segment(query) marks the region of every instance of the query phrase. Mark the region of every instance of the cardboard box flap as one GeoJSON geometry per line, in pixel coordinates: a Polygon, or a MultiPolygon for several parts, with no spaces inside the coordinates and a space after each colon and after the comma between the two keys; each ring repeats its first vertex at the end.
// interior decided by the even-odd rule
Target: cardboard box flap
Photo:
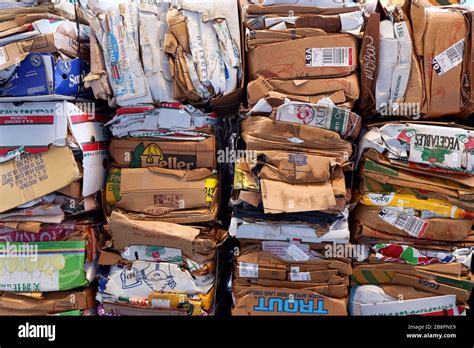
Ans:
{"type": "Polygon", "coordinates": [[[0,164],[0,195],[2,198],[0,201],[0,213],[11,209],[60,189],[68,185],[80,177],[80,173],[71,149],[67,147],[51,147],[47,152],[36,154],[25,154],[13,160],[0,164]]]}
{"type": "Polygon", "coordinates": [[[291,261],[293,262],[286,261],[271,253],[258,250],[241,250],[236,262],[242,262],[246,263],[274,269],[286,269],[286,271],[290,272],[292,267],[298,267],[301,272],[336,270],[343,275],[350,275],[352,272],[352,267],[350,263],[337,260],[328,260],[316,259],[303,262],[291,261]]]}
{"type": "Polygon", "coordinates": [[[113,244],[115,249],[121,251],[126,247],[132,245],[145,245],[160,246],[181,249],[184,255],[197,262],[204,262],[215,258],[215,248],[226,239],[227,234],[217,229],[206,230],[193,227],[158,221],[138,220],[131,219],[124,214],[114,210],[111,216],[110,221],[110,232],[113,238],[113,244]]]}
{"type": "Polygon", "coordinates": [[[317,183],[329,181],[333,167],[337,165],[335,159],[325,157],[302,153],[272,151],[258,152],[259,164],[263,165],[258,176],[263,179],[282,181],[290,183],[317,183]]]}
{"type": "MultiPolygon", "coordinates": [[[[86,310],[95,307],[94,294],[95,290],[92,286],[82,291],[68,291],[48,292],[42,293],[40,298],[25,296],[15,293],[3,292],[0,298],[0,308],[8,314],[6,315],[42,315],[55,314],[75,310],[86,310]]],[[[0,314],[5,316],[5,313],[0,314]]]]}
{"type": "Polygon", "coordinates": [[[443,179],[448,179],[449,181],[453,181],[466,187],[474,187],[474,176],[468,176],[460,174],[436,172],[434,171],[426,171],[427,168],[415,166],[409,166],[403,165],[388,159],[382,154],[379,153],[373,149],[368,149],[364,154],[364,156],[378,163],[389,167],[393,167],[397,169],[401,169],[405,170],[409,172],[422,174],[431,176],[443,179]]]}
{"type": "Polygon", "coordinates": [[[182,179],[187,182],[190,181],[204,180],[212,174],[212,171],[206,168],[201,168],[188,171],[180,170],[169,169],[156,167],[151,167],[147,169],[153,173],[163,174],[177,177],[182,179]]]}
{"type": "Polygon", "coordinates": [[[285,288],[296,289],[305,289],[323,295],[336,298],[346,298],[348,295],[348,284],[336,284],[330,285],[326,284],[320,285],[315,285],[314,283],[286,281],[267,279],[236,278],[233,282],[233,286],[232,291],[236,294],[244,292],[250,287],[256,286],[265,287],[285,288]]]}
{"type": "Polygon", "coordinates": [[[270,288],[254,286],[242,291],[236,299],[236,303],[232,311],[233,315],[286,315],[321,315],[325,316],[342,315],[347,315],[347,300],[331,298],[308,290],[299,289],[277,288],[270,288]],[[290,299],[295,299],[290,305],[290,299]]]}
{"type": "MultiPolygon", "coordinates": [[[[427,223],[424,231],[418,235],[419,239],[446,241],[464,241],[471,232],[472,224],[472,220],[466,219],[433,218],[435,219],[424,220],[422,221],[427,223]]],[[[404,236],[411,236],[416,238],[416,233],[411,230],[411,234],[404,230],[400,229],[385,221],[380,215],[384,207],[370,207],[360,205],[354,210],[353,215],[354,219],[371,228],[395,235],[404,236]]]]}
{"type": "Polygon", "coordinates": [[[57,103],[53,102],[39,104],[35,103],[0,103],[0,163],[8,160],[23,152],[35,153],[44,152],[48,150],[49,145],[65,146],[66,142],[68,122],[67,118],[57,114],[57,103]]]}
{"type": "Polygon", "coordinates": [[[342,139],[338,133],[324,129],[292,123],[276,121],[266,117],[253,116],[246,119],[241,123],[241,136],[246,143],[248,149],[284,149],[287,151],[301,151],[320,154],[317,152],[327,153],[327,157],[333,157],[337,159],[338,163],[343,163],[349,160],[352,155],[352,144],[342,139]]]}
{"type": "Polygon", "coordinates": [[[108,250],[102,249],[100,252],[100,254],[98,262],[99,265],[110,266],[121,262],[124,261],[124,260],[120,253],[108,250]]]}
{"type": "Polygon", "coordinates": [[[462,302],[466,302],[469,298],[470,292],[464,289],[460,289],[455,287],[439,283],[435,281],[431,280],[426,280],[424,279],[402,274],[395,274],[391,281],[392,284],[397,284],[405,286],[411,286],[416,289],[422,290],[427,292],[440,295],[444,295],[455,294],[458,301],[462,302]]]}
{"type": "Polygon", "coordinates": [[[245,8],[247,14],[250,15],[278,14],[287,15],[288,13],[301,14],[313,14],[330,15],[334,15],[353,12],[359,11],[361,7],[355,6],[350,7],[332,8],[322,8],[314,6],[288,5],[281,5],[263,6],[252,4],[248,4],[245,8]]]}
{"type": "Polygon", "coordinates": [[[337,207],[333,189],[331,183],[295,184],[291,184],[265,179],[260,180],[263,204],[265,212],[271,214],[300,212],[311,211],[323,211],[337,207]]]}
{"type": "MultiPolygon", "coordinates": [[[[308,78],[314,78],[344,76],[355,72],[358,66],[358,46],[357,39],[347,34],[336,34],[332,35],[305,38],[279,43],[270,44],[258,47],[247,53],[247,69],[249,78],[253,80],[257,79],[259,75],[269,78],[289,79],[308,78]],[[341,62],[329,64],[320,61],[318,57],[322,55],[322,52],[341,52],[342,57],[346,57],[341,62]],[[289,65],[293,69],[285,69],[289,65]],[[281,52],[285,52],[284,56],[281,52]]],[[[334,56],[334,60],[339,59],[334,56]]]]}
{"type": "Polygon", "coordinates": [[[201,141],[175,140],[144,138],[129,138],[121,139],[113,138],[110,145],[109,150],[111,155],[118,166],[123,167],[137,168],[144,167],[158,167],[170,169],[185,170],[190,170],[198,168],[207,168],[212,169],[216,167],[216,144],[214,135],[201,141]]]}

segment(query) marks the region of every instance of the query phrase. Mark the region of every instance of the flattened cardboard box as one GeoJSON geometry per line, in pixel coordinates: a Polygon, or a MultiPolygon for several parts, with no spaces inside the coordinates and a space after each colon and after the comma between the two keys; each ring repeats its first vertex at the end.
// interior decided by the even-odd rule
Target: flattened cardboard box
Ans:
{"type": "Polygon", "coordinates": [[[261,287],[280,288],[309,290],[322,295],[335,298],[347,298],[349,291],[348,292],[349,281],[345,282],[342,284],[321,284],[315,285],[314,283],[302,282],[286,281],[267,279],[255,278],[234,278],[232,286],[232,290],[235,295],[242,291],[246,291],[249,287],[259,286],[261,287]]]}
{"type": "MultiPolygon", "coordinates": [[[[78,57],[78,52],[79,46],[76,41],[60,33],[50,33],[48,34],[40,35],[31,39],[21,41],[12,43],[0,48],[0,71],[14,65],[19,61],[23,60],[30,52],[47,53],[61,53],[73,58],[78,57]]],[[[81,54],[86,55],[87,53],[87,47],[83,44],[81,47],[81,54]]]]}
{"type": "MultiPolygon", "coordinates": [[[[424,102],[422,106],[422,113],[432,118],[448,115],[463,114],[464,110],[465,94],[472,94],[472,84],[467,84],[467,90],[463,82],[465,78],[472,81],[472,76],[467,76],[472,73],[472,52],[468,52],[469,46],[467,41],[471,40],[469,26],[472,26],[470,16],[464,16],[461,11],[453,11],[446,9],[424,8],[422,4],[413,2],[411,6],[415,50],[420,58],[424,79],[423,84],[426,90],[424,102]]],[[[472,109],[472,103],[467,98],[467,107],[472,109]]]]}
{"type": "Polygon", "coordinates": [[[399,168],[395,167],[383,162],[379,163],[368,158],[366,158],[362,168],[363,172],[363,175],[384,184],[390,184],[400,186],[405,186],[417,189],[427,189],[444,194],[450,195],[462,199],[465,195],[465,199],[474,195],[474,187],[470,187],[449,179],[450,178],[446,176],[442,179],[436,176],[418,174],[399,168]]]}
{"type": "Polygon", "coordinates": [[[198,169],[191,171],[186,171],[172,170],[152,167],[146,168],[122,169],[121,175],[120,192],[120,199],[117,203],[118,207],[128,211],[142,212],[153,215],[161,215],[171,211],[205,207],[209,206],[206,199],[206,179],[211,175],[211,171],[207,169],[198,169]]]}
{"type": "Polygon", "coordinates": [[[42,293],[40,298],[36,298],[12,293],[4,292],[0,297],[0,316],[25,315],[43,315],[54,314],[68,311],[79,310],[86,310],[95,307],[95,291],[93,287],[89,287],[81,291],[66,291],[46,293],[42,293]]]}
{"type": "Polygon", "coordinates": [[[297,184],[289,184],[271,180],[262,179],[260,180],[263,204],[265,213],[272,214],[276,214],[285,212],[290,213],[316,211],[323,211],[337,208],[336,202],[332,185],[329,183],[297,184]]]}
{"type": "MultiPolygon", "coordinates": [[[[448,241],[462,241],[467,238],[471,232],[472,226],[472,220],[468,219],[435,218],[424,220],[422,220],[428,222],[422,236],[420,233],[420,238],[431,240],[448,241]]],[[[362,224],[379,231],[386,232],[394,235],[411,236],[409,233],[404,231],[385,221],[380,217],[383,207],[371,207],[363,205],[358,205],[351,216],[362,224]]]]}
{"type": "MultiPolygon", "coordinates": [[[[251,275],[257,275],[252,278],[260,278],[260,274],[259,271],[262,266],[265,269],[285,272],[285,278],[286,276],[286,272],[290,272],[293,267],[298,267],[299,272],[325,271],[330,270],[337,270],[342,275],[350,275],[352,272],[352,267],[350,263],[337,260],[315,260],[287,262],[270,253],[261,251],[246,251],[242,250],[240,255],[235,262],[240,263],[244,263],[239,267],[246,268],[247,273],[251,275]]],[[[240,276],[244,276],[241,273],[240,276]]]]}
{"type": "Polygon", "coordinates": [[[358,75],[355,73],[348,76],[339,78],[323,79],[312,79],[308,80],[302,79],[295,80],[273,79],[274,78],[266,79],[262,77],[250,82],[247,87],[248,101],[251,106],[255,105],[262,98],[279,96],[288,98],[291,100],[312,103],[316,103],[325,96],[329,97],[336,105],[346,103],[350,108],[359,96],[360,90],[359,91],[358,75]]]}
{"type": "Polygon", "coordinates": [[[277,180],[292,183],[320,183],[329,181],[330,179],[332,168],[337,165],[334,159],[302,153],[294,152],[267,151],[257,154],[262,156],[262,162],[265,163],[259,174],[260,178],[271,180],[277,180]]]}
{"type": "Polygon", "coordinates": [[[259,316],[271,315],[272,316],[293,316],[309,315],[332,316],[343,316],[347,315],[347,299],[336,299],[328,297],[306,290],[300,290],[280,288],[271,288],[252,286],[246,291],[239,294],[235,301],[235,305],[232,311],[232,315],[241,316],[245,315],[250,316],[254,315],[259,316]]]}
{"type": "Polygon", "coordinates": [[[38,154],[26,154],[2,164],[0,164],[0,198],[0,212],[4,212],[65,187],[80,178],[80,173],[72,152],[68,147],[51,147],[49,151],[38,154]]]}
{"type": "Polygon", "coordinates": [[[292,123],[277,121],[271,119],[267,117],[252,116],[244,120],[241,124],[241,136],[246,143],[249,150],[279,150],[305,152],[331,158],[335,158],[339,164],[349,161],[352,156],[353,150],[352,145],[349,141],[343,140],[338,133],[324,129],[292,123]]]}
{"type": "Polygon", "coordinates": [[[357,39],[349,35],[343,34],[336,34],[302,39],[262,46],[250,51],[247,55],[247,64],[249,79],[254,80],[261,76],[268,78],[293,79],[304,78],[317,78],[333,76],[341,76],[348,75],[356,71],[358,64],[358,44],[357,39]]]}
{"type": "Polygon", "coordinates": [[[148,245],[174,248],[182,250],[183,254],[195,261],[200,262],[204,262],[215,258],[215,249],[227,238],[227,232],[218,229],[210,230],[205,230],[193,227],[158,221],[146,221],[130,219],[124,214],[114,211],[110,220],[110,227],[113,240],[113,245],[116,250],[121,251],[125,248],[131,245],[148,245]]]}
{"type": "Polygon", "coordinates": [[[75,104],[65,101],[59,102],[50,102],[0,103],[0,162],[7,161],[25,152],[30,153],[47,152],[50,145],[65,146],[68,133],[68,127],[75,141],[79,146],[82,152],[81,169],[83,173],[82,197],[89,196],[102,189],[106,176],[105,163],[109,161],[108,148],[109,134],[103,125],[109,116],[84,103],[75,104]]]}
{"type": "MultiPolygon", "coordinates": [[[[469,280],[463,279],[458,275],[454,274],[448,267],[452,266],[451,264],[436,265],[438,269],[427,266],[415,266],[403,264],[383,263],[378,263],[376,264],[363,264],[355,265],[353,270],[352,279],[356,284],[374,284],[375,281],[377,284],[389,284],[397,274],[402,274],[408,276],[419,278],[466,290],[470,293],[472,290],[473,282],[469,280]],[[441,272],[438,271],[441,267],[441,272]]],[[[453,266],[459,268],[461,265],[457,264],[453,266]]]]}
{"type": "Polygon", "coordinates": [[[170,169],[189,170],[200,168],[205,168],[214,169],[216,166],[216,150],[215,137],[212,136],[203,141],[182,141],[178,140],[174,141],[141,138],[141,139],[130,138],[128,139],[112,139],[109,150],[112,157],[117,165],[121,167],[139,168],[152,167],[158,167],[170,169]]]}

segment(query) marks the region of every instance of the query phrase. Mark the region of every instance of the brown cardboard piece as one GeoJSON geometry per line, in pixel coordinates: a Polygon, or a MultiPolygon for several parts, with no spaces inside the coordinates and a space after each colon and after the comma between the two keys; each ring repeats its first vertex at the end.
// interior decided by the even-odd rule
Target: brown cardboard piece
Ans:
{"type": "Polygon", "coordinates": [[[410,286],[416,289],[422,290],[426,292],[438,295],[446,295],[455,294],[458,301],[465,302],[469,300],[470,293],[466,290],[443,284],[441,284],[435,281],[418,278],[402,274],[395,274],[391,281],[391,284],[397,284],[406,286],[410,286]]]}
{"type": "Polygon", "coordinates": [[[188,209],[172,211],[166,213],[161,215],[156,216],[143,213],[128,212],[127,214],[130,218],[134,219],[150,221],[160,221],[178,224],[196,224],[209,222],[214,221],[217,217],[219,207],[218,198],[216,195],[209,208],[204,208],[188,209]]]}
{"type": "Polygon", "coordinates": [[[259,179],[265,179],[279,181],[295,184],[310,183],[323,183],[329,181],[333,170],[337,164],[334,159],[304,153],[271,151],[266,151],[258,154],[263,166],[259,173],[259,179]]]}
{"type": "Polygon", "coordinates": [[[371,244],[384,243],[388,240],[401,242],[406,245],[411,245],[422,246],[434,250],[439,250],[448,252],[452,251],[454,247],[465,248],[474,247],[474,231],[463,241],[459,241],[451,242],[431,240],[418,239],[411,237],[395,235],[381,231],[373,229],[365,225],[356,222],[353,224],[354,238],[356,242],[365,244],[367,243],[371,244]]]}
{"type": "Polygon", "coordinates": [[[470,42],[472,34],[472,11],[453,7],[437,8],[427,7],[416,1],[411,1],[405,6],[409,9],[413,28],[413,38],[415,50],[420,59],[423,79],[423,86],[426,90],[421,111],[425,118],[437,118],[445,115],[466,117],[473,112],[473,84],[472,77],[473,69],[472,46],[470,42]],[[444,52],[463,39],[465,40],[462,62],[441,74],[436,71],[433,61],[436,56],[444,52]]]}
{"type": "Polygon", "coordinates": [[[262,179],[260,180],[263,204],[265,213],[272,214],[301,212],[318,211],[323,211],[337,208],[336,202],[333,189],[331,183],[293,184],[285,183],[272,180],[262,179]]]}
{"type": "MultiPolygon", "coordinates": [[[[56,32],[54,33],[50,33],[37,36],[31,39],[15,42],[7,45],[1,48],[3,58],[0,62],[0,70],[2,70],[16,64],[24,59],[30,52],[49,53],[61,53],[66,55],[69,57],[74,58],[78,57],[79,44],[71,38],[56,32]]],[[[81,43],[81,54],[88,57],[88,47],[81,43]]]]}
{"type": "Polygon", "coordinates": [[[8,210],[60,189],[80,178],[80,173],[71,149],[67,147],[51,147],[47,152],[36,154],[25,154],[16,159],[0,164],[0,198],[0,213],[8,210]]]}
{"type": "Polygon", "coordinates": [[[357,73],[338,78],[318,79],[297,79],[293,80],[271,79],[266,79],[261,76],[255,80],[250,82],[247,87],[248,101],[250,106],[255,105],[260,99],[270,97],[276,97],[287,98],[293,101],[307,102],[315,104],[324,97],[328,97],[337,105],[343,105],[352,106],[359,96],[359,86],[357,73]]]}
{"type": "MultiPolygon", "coordinates": [[[[460,184],[464,185],[468,187],[474,187],[474,176],[470,176],[454,173],[444,173],[440,171],[439,172],[431,170],[425,166],[415,164],[410,162],[407,164],[400,161],[389,159],[385,156],[375,151],[375,150],[370,149],[364,153],[364,156],[375,161],[380,164],[388,166],[392,166],[398,169],[402,169],[414,173],[432,176],[453,181],[460,184]]],[[[443,126],[448,126],[453,124],[442,123],[443,126]]]]}
{"type": "Polygon", "coordinates": [[[386,263],[381,263],[377,262],[372,264],[365,263],[361,264],[355,264],[353,271],[353,280],[360,284],[373,284],[373,280],[380,284],[389,284],[397,273],[398,274],[424,279],[466,290],[470,293],[473,285],[470,274],[462,270],[462,265],[457,263],[453,264],[442,264],[423,266],[415,266],[406,264],[386,263]],[[366,279],[366,275],[371,277],[366,279]]]}
{"type": "MultiPolygon", "coordinates": [[[[352,267],[350,263],[335,259],[321,260],[296,261],[288,262],[270,253],[257,250],[242,250],[236,261],[237,264],[241,262],[245,263],[258,265],[259,278],[265,278],[264,276],[260,277],[260,268],[263,267],[263,269],[290,272],[292,267],[298,267],[300,272],[311,272],[318,271],[337,270],[339,275],[350,275],[352,272],[352,267]]],[[[287,276],[285,274],[282,280],[287,276]]]]}
{"type": "Polygon", "coordinates": [[[363,36],[360,55],[361,85],[360,99],[358,101],[358,106],[363,114],[366,116],[373,116],[375,113],[375,88],[378,75],[378,63],[380,52],[379,44],[380,30],[380,13],[372,13],[368,18],[363,36]]]}
{"type": "Polygon", "coordinates": [[[37,316],[51,315],[74,310],[85,310],[94,308],[96,304],[94,299],[95,295],[95,290],[92,286],[82,291],[66,291],[42,293],[40,298],[31,297],[13,293],[3,292],[0,296],[0,316],[18,316],[16,315],[28,316],[32,315],[37,316]]]}
{"type": "Polygon", "coordinates": [[[227,236],[227,232],[216,228],[210,229],[199,228],[158,221],[154,221],[134,220],[119,212],[115,211],[111,214],[110,223],[110,230],[113,240],[114,249],[121,251],[126,247],[132,245],[143,245],[160,246],[181,249],[184,255],[198,262],[205,262],[214,258],[217,246],[221,244],[227,236]]]}
{"type": "Polygon", "coordinates": [[[301,289],[310,290],[325,296],[340,298],[344,298],[348,296],[348,288],[349,282],[348,280],[341,284],[322,284],[316,285],[313,283],[304,282],[284,281],[268,279],[240,278],[235,278],[233,281],[233,293],[238,293],[244,291],[250,287],[255,286],[278,288],[301,289]]]}
{"type": "Polygon", "coordinates": [[[460,40],[467,36],[464,17],[459,13],[449,11],[441,12],[433,12],[429,11],[427,18],[427,26],[423,38],[423,42],[424,68],[425,88],[427,88],[426,99],[426,104],[423,110],[431,116],[439,116],[449,114],[456,114],[460,112],[461,102],[461,80],[462,64],[458,65],[440,76],[433,70],[432,63],[432,58],[441,53],[460,40]],[[445,35],[439,35],[440,31],[446,33],[445,35]]]}
{"type": "Polygon", "coordinates": [[[347,299],[337,299],[321,295],[312,291],[300,289],[300,290],[293,289],[252,286],[239,292],[235,300],[235,305],[232,311],[232,315],[236,316],[247,315],[247,316],[256,315],[260,316],[269,315],[274,316],[279,315],[288,316],[295,315],[299,316],[304,315],[315,315],[336,316],[347,315],[347,299]]]}
{"type": "Polygon", "coordinates": [[[293,29],[275,30],[252,30],[248,31],[245,38],[246,40],[246,46],[247,50],[253,49],[260,46],[268,44],[285,42],[291,40],[327,35],[327,34],[324,30],[316,28],[291,28],[293,29]]]}
{"type": "Polygon", "coordinates": [[[121,199],[116,206],[128,211],[141,212],[153,215],[161,215],[171,211],[177,210],[207,207],[206,196],[205,181],[211,174],[210,170],[202,168],[188,171],[164,169],[155,167],[145,168],[122,169],[120,191],[121,189],[121,199]]]}
{"type": "Polygon", "coordinates": [[[437,192],[443,194],[450,195],[457,198],[461,198],[474,195],[474,187],[470,187],[451,180],[447,177],[440,178],[435,176],[412,172],[408,170],[393,167],[386,163],[380,163],[372,162],[369,160],[362,166],[362,175],[368,177],[381,183],[410,187],[410,188],[421,189],[437,192]]]}
{"type": "Polygon", "coordinates": [[[80,180],[78,180],[73,182],[67,186],[56,191],[59,193],[75,199],[81,199],[82,195],[82,185],[80,180]]]}
{"type": "Polygon", "coordinates": [[[292,123],[276,121],[266,117],[253,116],[243,121],[241,125],[241,136],[246,143],[249,150],[279,150],[305,152],[322,156],[335,158],[337,162],[341,164],[349,161],[352,155],[352,144],[342,139],[338,133],[324,129],[292,123]]]}
{"type": "Polygon", "coordinates": [[[140,138],[112,139],[109,149],[110,153],[116,164],[120,167],[142,168],[149,167],[157,167],[170,169],[187,170],[202,168],[214,169],[216,166],[216,148],[215,137],[212,136],[202,141],[168,140],[140,138]]]}
{"type": "Polygon", "coordinates": [[[50,13],[33,13],[29,14],[19,14],[15,16],[11,19],[6,21],[2,21],[0,24],[0,30],[2,37],[7,35],[3,34],[10,30],[15,29],[29,23],[32,23],[38,20],[45,19],[53,19],[60,18],[50,13]]]}
{"type": "Polygon", "coordinates": [[[295,15],[312,13],[310,14],[333,15],[347,13],[357,11],[361,9],[357,6],[337,8],[327,8],[312,6],[290,5],[279,5],[265,6],[250,4],[246,7],[246,11],[248,15],[254,15],[275,14],[288,15],[290,12],[295,14],[295,15]]]}
{"type": "Polygon", "coordinates": [[[335,34],[333,35],[321,36],[290,41],[288,42],[265,45],[252,50],[247,55],[247,67],[248,75],[251,80],[257,79],[259,75],[269,78],[292,79],[329,77],[349,75],[357,70],[358,66],[358,43],[355,37],[345,34],[335,34]],[[348,65],[340,67],[326,66],[312,66],[317,63],[307,61],[307,49],[319,49],[321,48],[347,48],[348,54],[348,65]]]}
{"type": "MultiPolygon", "coordinates": [[[[472,223],[471,219],[431,218],[433,219],[426,220],[428,223],[422,239],[446,241],[463,241],[471,233],[472,223]]],[[[362,205],[358,205],[352,215],[354,219],[371,228],[395,235],[410,236],[408,233],[390,224],[379,217],[379,213],[382,211],[383,207],[371,207],[362,205]]]]}

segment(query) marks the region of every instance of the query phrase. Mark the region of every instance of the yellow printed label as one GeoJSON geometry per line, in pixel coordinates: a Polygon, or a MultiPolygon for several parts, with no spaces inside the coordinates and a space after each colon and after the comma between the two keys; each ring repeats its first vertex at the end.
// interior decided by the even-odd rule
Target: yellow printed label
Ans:
{"type": "Polygon", "coordinates": [[[397,194],[393,193],[387,194],[378,194],[370,193],[362,196],[361,203],[366,205],[373,206],[396,207],[403,209],[413,209],[423,211],[428,211],[436,215],[445,217],[456,218],[471,218],[472,213],[444,201],[436,199],[418,199],[416,196],[407,194],[397,194]]]}
{"type": "Polygon", "coordinates": [[[206,201],[208,203],[212,203],[214,196],[216,190],[219,184],[219,181],[214,177],[210,177],[205,180],[206,201]]]}

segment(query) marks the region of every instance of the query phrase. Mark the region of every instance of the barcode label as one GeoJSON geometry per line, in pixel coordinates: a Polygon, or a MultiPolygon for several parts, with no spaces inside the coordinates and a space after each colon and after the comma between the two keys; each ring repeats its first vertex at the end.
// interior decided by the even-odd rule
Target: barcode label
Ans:
{"type": "Polygon", "coordinates": [[[2,47],[0,47],[0,64],[5,64],[8,60],[5,49],[2,47]]]}
{"type": "Polygon", "coordinates": [[[306,67],[346,67],[352,65],[352,48],[348,47],[340,47],[336,48],[308,48],[305,50],[306,60],[306,67]]]}
{"type": "Polygon", "coordinates": [[[455,44],[433,58],[432,64],[433,68],[437,73],[440,76],[444,74],[461,63],[463,59],[464,49],[464,38],[455,44]]]}
{"type": "Polygon", "coordinates": [[[412,216],[400,211],[395,208],[385,208],[379,213],[379,217],[386,222],[398,229],[406,232],[410,235],[416,238],[422,238],[428,226],[428,222],[421,219],[415,216],[412,216]]]}
{"type": "Polygon", "coordinates": [[[258,278],[258,264],[239,262],[239,276],[241,277],[254,278],[258,278]]]}
{"type": "Polygon", "coordinates": [[[290,280],[293,281],[310,281],[311,279],[310,273],[308,272],[290,272],[290,280]]]}

